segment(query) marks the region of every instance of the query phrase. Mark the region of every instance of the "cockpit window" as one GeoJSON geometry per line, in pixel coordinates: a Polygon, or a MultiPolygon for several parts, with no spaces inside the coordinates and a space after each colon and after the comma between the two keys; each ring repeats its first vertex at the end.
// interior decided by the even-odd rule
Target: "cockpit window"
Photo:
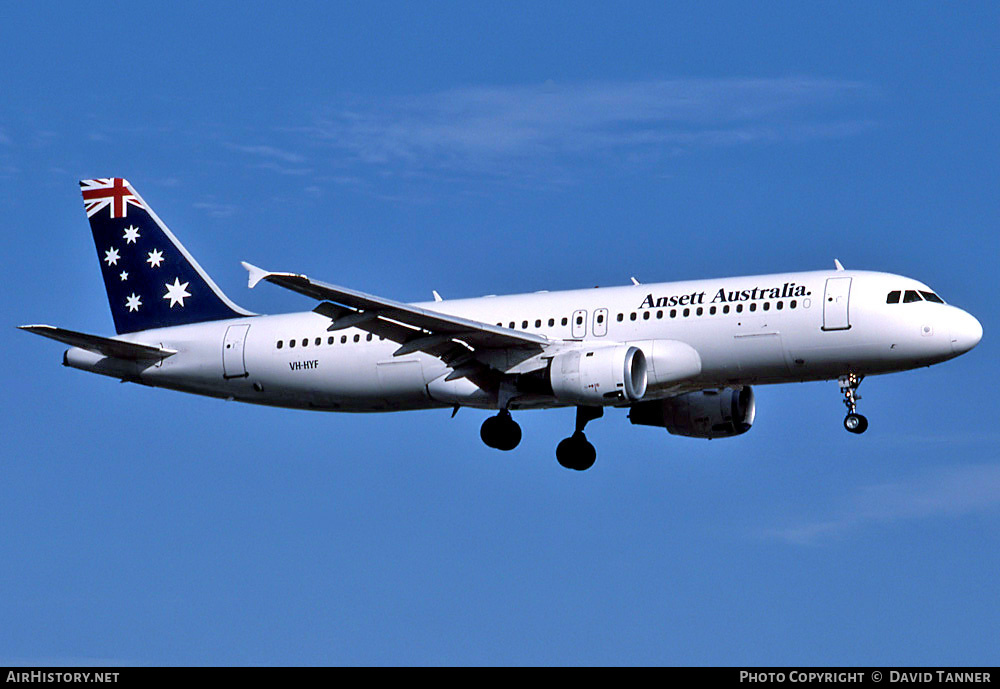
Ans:
{"type": "Polygon", "coordinates": [[[895,290],[888,293],[886,303],[889,304],[895,304],[899,303],[901,294],[901,290],[895,290]]]}
{"type": "Polygon", "coordinates": [[[932,292],[926,291],[919,291],[926,301],[937,303],[945,303],[939,296],[932,292]]]}
{"type": "Polygon", "coordinates": [[[914,290],[906,290],[904,294],[903,303],[909,303],[922,301],[922,299],[918,292],[914,290]]]}

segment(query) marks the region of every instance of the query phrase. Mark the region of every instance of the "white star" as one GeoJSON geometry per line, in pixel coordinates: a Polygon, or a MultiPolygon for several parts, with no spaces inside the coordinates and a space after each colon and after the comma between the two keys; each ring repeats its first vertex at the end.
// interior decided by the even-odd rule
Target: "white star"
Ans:
{"type": "Polygon", "coordinates": [[[128,279],[128,272],[124,271],[123,270],[120,274],[120,278],[122,282],[128,279]]]}
{"type": "Polygon", "coordinates": [[[183,284],[179,283],[179,278],[175,278],[174,284],[164,284],[168,292],[162,297],[165,299],[170,299],[170,308],[179,303],[181,307],[185,307],[184,299],[192,295],[185,290],[189,285],[188,281],[183,284]]]}
{"type": "Polygon", "coordinates": [[[155,249],[148,253],[147,263],[150,263],[151,267],[159,267],[163,259],[162,254],[159,250],[155,249]]]}
{"type": "Polygon", "coordinates": [[[139,296],[133,293],[126,299],[126,306],[129,310],[131,312],[137,311],[142,304],[139,296]]]}
{"type": "Polygon", "coordinates": [[[109,266],[116,265],[119,258],[119,253],[117,249],[111,247],[106,253],[105,260],[109,266]]]}
{"type": "Polygon", "coordinates": [[[140,236],[138,228],[134,226],[130,226],[125,229],[123,239],[125,239],[128,244],[135,243],[140,236]]]}

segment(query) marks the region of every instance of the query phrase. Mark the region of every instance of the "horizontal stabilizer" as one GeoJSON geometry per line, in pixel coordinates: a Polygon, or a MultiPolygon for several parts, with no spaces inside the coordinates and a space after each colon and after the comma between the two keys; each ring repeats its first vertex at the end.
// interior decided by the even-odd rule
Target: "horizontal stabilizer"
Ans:
{"type": "Polygon", "coordinates": [[[87,334],[46,325],[24,325],[19,328],[72,346],[113,358],[136,361],[141,360],[154,360],[166,358],[177,352],[173,350],[129,342],[87,334]]]}

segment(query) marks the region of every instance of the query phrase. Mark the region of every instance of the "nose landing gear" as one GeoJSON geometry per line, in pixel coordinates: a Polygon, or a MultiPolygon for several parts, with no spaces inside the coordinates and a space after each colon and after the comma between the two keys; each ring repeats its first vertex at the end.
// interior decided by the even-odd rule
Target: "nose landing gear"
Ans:
{"type": "Polygon", "coordinates": [[[603,416],[603,407],[596,407],[578,406],[577,410],[575,432],[569,437],[559,443],[556,450],[556,457],[560,465],[566,468],[581,471],[589,469],[596,462],[596,448],[586,439],[584,428],[588,422],[603,416]]]}
{"type": "Polygon", "coordinates": [[[506,409],[502,409],[497,415],[486,419],[481,427],[481,438],[486,445],[492,448],[507,451],[513,450],[520,442],[522,435],[520,427],[511,417],[510,412],[506,409]]]}
{"type": "Polygon", "coordinates": [[[848,375],[840,377],[839,382],[841,391],[844,396],[844,403],[847,408],[848,412],[844,420],[844,426],[847,431],[856,434],[864,433],[867,429],[869,424],[867,418],[856,411],[857,405],[857,401],[861,399],[857,394],[857,389],[864,377],[852,373],[848,375]]]}

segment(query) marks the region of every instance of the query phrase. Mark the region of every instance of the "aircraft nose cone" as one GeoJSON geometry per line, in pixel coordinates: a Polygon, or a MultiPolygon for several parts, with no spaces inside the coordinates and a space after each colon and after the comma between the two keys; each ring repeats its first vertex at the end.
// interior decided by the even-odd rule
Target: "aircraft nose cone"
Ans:
{"type": "Polygon", "coordinates": [[[951,343],[952,351],[957,355],[967,352],[976,346],[980,341],[982,337],[983,331],[981,323],[972,315],[961,310],[952,324],[951,333],[951,343]]]}

